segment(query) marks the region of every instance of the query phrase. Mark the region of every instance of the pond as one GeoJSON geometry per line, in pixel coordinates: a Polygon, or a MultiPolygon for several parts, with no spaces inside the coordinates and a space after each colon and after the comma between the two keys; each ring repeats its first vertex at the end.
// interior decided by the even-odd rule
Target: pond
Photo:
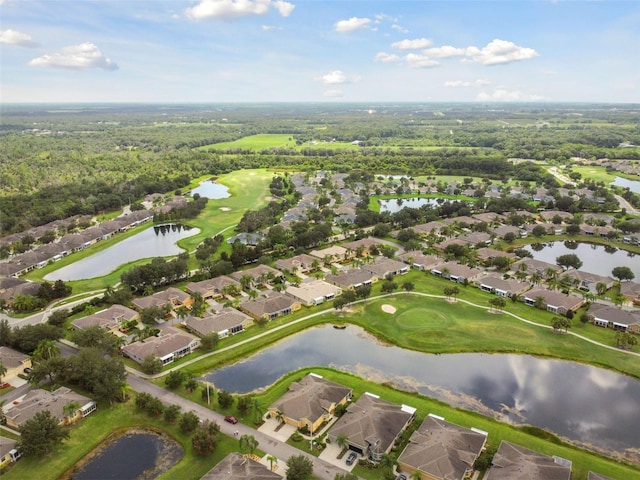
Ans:
{"type": "Polygon", "coordinates": [[[380,205],[380,212],[387,212],[394,213],[398,212],[404,208],[419,208],[425,205],[436,207],[445,202],[449,202],[451,200],[440,198],[431,198],[414,197],[410,198],[404,198],[384,199],[378,200],[380,205]]]}
{"type": "Polygon", "coordinates": [[[628,266],[635,275],[636,279],[640,278],[640,258],[633,253],[605,246],[586,243],[566,241],[565,242],[559,241],[525,246],[524,249],[528,251],[532,254],[534,259],[544,261],[555,265],[557,257],[567,254],[575,254],[579,257],[583,264],[580,270],[604,276],[611,276],[612,269],[617,266],[628,266]]]}
{"type": "Polygon", "coordinates": [[[198,193],[201,197],[205,197],[211,199],[221,199],[230,197],[230,194],[226,186],[215,182],[211,180],[207,180],[200,183],[198,187],[194,189],[190,192],[192,196],[198,193]]]}
{"type": "Polygon", "coordinates": [[[140,259],[178,255],[184,251],[175,243],[179,240],[199,233],[199,229],[177,224],[170,224],[166,225],[155,225],[104,250],[47,274],[43,279],[51,281],[58,280],[69,281],[93,278],[106,275],[118,268],[120,265],[140,259]]]}
{"type": "Polygon", "coordinates": [[[108,439],[80,462],[79,468],[70,475],[71,480],[126,480],[130,479],[151,480],[158,477],[178,462],[184,453],[180,445],[172,439],[154,432],[133,430],[125,433],[124,435],[108,439]]]}
{"type": "Polygon", "coordinates": [[[635,193],[640,193],[640,181],[632,180],[626,178],[620,177],[616,177],[614,181],[610,183],[612,186],[616,186],[624,188],[629,188],[629,190],[635,193]]]}
{"type": "Polygon", "coordinates": [[[288,338],[239,363],[216,370],[205,377],[217,387],[231,392],[242,393],[266,387],[288,372],[308,366],[326,366],[349,372],[378,383],[390,383],[403,390],[416,391],[424,395],[441,399],[454,406],[472,410],[512,423],[529,424],[555,432],[591,449],[615,450],[636,458],[640,442],[637,427],[640,423],[640,381],[611,371],[573,362],[544,359],[523,355],[501,354],[458,354],[436,355],[412,351],[382,344],[359,327],[350,325],[344,331],[327,326],[310,329],[288,338]]]}

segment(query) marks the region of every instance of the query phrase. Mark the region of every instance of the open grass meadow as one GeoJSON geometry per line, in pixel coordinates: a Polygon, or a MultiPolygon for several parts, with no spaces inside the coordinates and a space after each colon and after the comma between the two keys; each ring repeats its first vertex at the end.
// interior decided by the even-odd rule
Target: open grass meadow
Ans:
{"type": "Polygon", "coordinates": [[[230,452],[239,451],[238,440],[221,434],[218,436],[219,442],[216,451],[209,456],[202,457],[194,453],[191,444],[191,437],[182,433],[177,425],[168,424],[160,417],[154,418],[136,409],[132,399],[127,402],[111,406],[101,404],[96,412],[82,420],[70,429],[70,438],[45,457],[37,458],[22,458],[8,471],[2,474],[3,480],[56,479],[72,468],[80,460],[95,448],[112,433],[118,430],[132,428],[149,428],[166,434],[181,444],[185,453],[181,460],[171,469],[158,478],[162,480],[171,480],[176,479],[195,480],[200,478],[230,452]]]}
{"type": "Polygon", "coordinates": [[[238,149],[258,151],[271,148],[295,148],[296,144],[295,140],[291,134],[258,134],[244,137],[231,142],[225,142],[203,146],[199,149],[206,150],[217,150],[238,149]]]}

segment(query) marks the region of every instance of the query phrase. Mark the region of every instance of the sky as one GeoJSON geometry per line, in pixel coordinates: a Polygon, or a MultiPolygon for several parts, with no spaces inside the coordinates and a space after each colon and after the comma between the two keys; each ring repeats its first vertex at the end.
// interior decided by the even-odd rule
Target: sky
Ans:
{"type": "Polygon", "coordinates": [[[640,1],[493,0],[450,1],[299,0],[0,0],[0,103],[49,102],[127,102],[180,103],[263,102],[595,102],[640,103],[640,1]]]}

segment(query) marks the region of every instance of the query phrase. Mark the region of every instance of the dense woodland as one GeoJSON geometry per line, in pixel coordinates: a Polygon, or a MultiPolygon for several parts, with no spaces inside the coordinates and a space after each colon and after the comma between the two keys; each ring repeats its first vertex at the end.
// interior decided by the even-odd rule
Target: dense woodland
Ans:
{"type": "Polygon", "coordinates": [[[138,201],[147,193],[170,192],[184,188],[193,177],[219,174],[242,168],[273,167],[301,170],[324,169],[347,172],[355,168],[384,173],[475,175],[500,180],[515,179],[544,183],[550,180],[535,164],[514,164],[509,158],[528,158],[564,164],[572,157],[640,160],[640,148],[617,148],[621,143],[640,145],[640,113],[631,106],[535,105],[491,106],[477,104],[391,105],[212,105],[3,106],[0,139],[4,148],[0,149],[0,236],[77,214],[96,214],[138,201]],[[256,133],[289,134],[297,147],[212,151],[198,147],[236,140],[256,133]],[[357,149],[332,148],[332,142],[359,142],[357,149]],[[321,148],[308,148],[309,142],[328,142],[321,148]]]}

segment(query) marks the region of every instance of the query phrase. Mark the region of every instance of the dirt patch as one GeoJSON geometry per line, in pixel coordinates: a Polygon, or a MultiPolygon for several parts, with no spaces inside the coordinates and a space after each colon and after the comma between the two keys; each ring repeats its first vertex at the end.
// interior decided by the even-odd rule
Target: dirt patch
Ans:
{"type": "Polygon", "coordinates": [[[396,309],[394,306],[387,304],[383,304],[381,307],[382,311],[389,314],[394,314],[396,313],[396,309]]]}
{"type": "Polygon", "coordinates": [[[231,208],[227,207],[220,207],[219,210],[224,211],[231,211],[231,208]]]}
{"type": "Polygon", "coordinates": [[[269,202],[273,201],[275,199],[271,196],[267,196],[266,198],[265,196],[265,200],[269,202]]]}

